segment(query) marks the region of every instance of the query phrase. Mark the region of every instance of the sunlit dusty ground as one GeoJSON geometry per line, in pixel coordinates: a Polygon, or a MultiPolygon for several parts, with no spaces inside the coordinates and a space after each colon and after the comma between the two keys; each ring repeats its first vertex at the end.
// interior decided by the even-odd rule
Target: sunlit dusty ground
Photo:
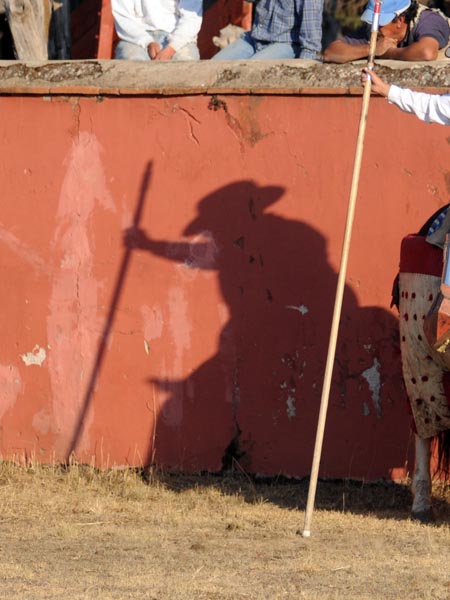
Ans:
{"type": "Polygon", "coordinates": [[[450,493],[446,486],[434,490],[438,520],[435,526],[423,526],[408,520],[410,496],[407,486],[393,484],[366,484],[346,482],[319,482],[317,504],[310,540],[304,539],[296,532],[302,529],[308,482],[254,482],[244,477],[203,477],[159,476],[147,481],[132,471],[98,473],[88,468],[74,467],[67,471],[39,468],[24,470],[4,464],[0,468],[1,535],[0,544],[0,598],[36,600],[55,598],[163,600],[174,599],[279,599],[283,598],[332,599],[450,599],[450,493]]]}

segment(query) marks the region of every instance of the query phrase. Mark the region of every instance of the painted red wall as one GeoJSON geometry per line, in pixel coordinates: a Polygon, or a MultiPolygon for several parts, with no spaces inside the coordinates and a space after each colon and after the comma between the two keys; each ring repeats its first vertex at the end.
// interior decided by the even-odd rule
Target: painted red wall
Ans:
{"type": "MultiPolygon", "coordinates": [[[[1,96],[0,137],[2,147],[1,178],[0,264],[3,294],[0,318],[0,450],[3,456],[29,456],[41,461],[66,460],[72,450],[78,459],[102,466],[157,463],[167,469],[219,471],[233,453],[246,472],[303,476],[310,470],[361,103],[358,97],[225,96],[213,105],[208,96],[170,97],[65,98],[1,96]],[[139,236],[123,236],[135,220],[142,231],[139,236]]],[[[401,476],[410,457],[411,438],[400,370],[396,311],[389,308],[391,285],[397,270],[400,238],[417,229],[430,213],[448,200],[448,133],[445,128],[422,124],[375,97],[371,104],[321,470],[323,476],[372,478],[401,476]]]]}

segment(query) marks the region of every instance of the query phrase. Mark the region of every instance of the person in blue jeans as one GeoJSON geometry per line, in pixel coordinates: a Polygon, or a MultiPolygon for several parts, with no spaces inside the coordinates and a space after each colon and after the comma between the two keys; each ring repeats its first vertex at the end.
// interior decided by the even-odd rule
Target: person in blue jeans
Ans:
{"type": "Polygon", "coordinates": [[[322,17],[324,0],[254,0],[254,15],[252,28],[250,32],[246,32],[237,40],[217,53],[211,60],[256,59],[282,59],[299,58],[319,60],[321,51],[322,29],[322,17]]]}

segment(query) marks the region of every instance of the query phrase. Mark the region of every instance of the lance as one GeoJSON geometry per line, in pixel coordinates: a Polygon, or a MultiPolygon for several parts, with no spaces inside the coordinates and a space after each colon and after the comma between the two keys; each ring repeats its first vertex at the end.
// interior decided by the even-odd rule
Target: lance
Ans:
{"type": "MultiPolygon", "coordinates": [[[[347,211],[347,216],[336,292],[323,385],[321,399],[310,480],[302,536],[306,538],[311,537],[311,524],[314,507],[326,419],[337,340],[343,297],[351,237],[361,166],[365,133],[371,90],[371,79],[369,74],[365,81],[359,127],[350,192],[347,211]]],[[[379,26],[379,22],[382,0],[376,0],[374,8],[374,15],[372,23],[367,66],[369,70],[373,69],[379,26]]]]}

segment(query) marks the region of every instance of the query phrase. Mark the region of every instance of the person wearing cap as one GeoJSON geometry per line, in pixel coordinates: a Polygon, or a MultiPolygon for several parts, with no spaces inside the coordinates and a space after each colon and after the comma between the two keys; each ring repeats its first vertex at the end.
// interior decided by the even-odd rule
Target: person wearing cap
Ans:
{"type": "MultiPolygon", "coordinates": [[[[379,58],[407,61],[428,61],[437,59],[439,51],[449,44],[450,30],[447,18],[438,10],[430,9],[414,0],[383,0],[380,11],[379,24],[379,34],[374,55],[379,58]]],[[[352,34],[333,41],[324,52],[324,62],[344,63],[365,58],[369,55],[370,29],[374,16],[375,0],[370,0],[361,16],[361,20],[366,24],[352,34]]]]}
{"type": "Polygon", "coordinates": [[[197,43],[197,35],[200,29],[202,21],[202,0],[111,0],[111,4],[116,30],[119,40],[115,50],[115,58],[119,59],[143,61],[154,60],[195,60],[200,58],[197,43]]]}
{"type": "Polygon", "coordinates": [[[322,17],[324,0],[249,0],[253,3],[253,21],[251,31],[245,33],[237,40],[213,56],[211,60],[260,59],[290,59],[296,58],[320,60],[322,33],[322,17]]]}

